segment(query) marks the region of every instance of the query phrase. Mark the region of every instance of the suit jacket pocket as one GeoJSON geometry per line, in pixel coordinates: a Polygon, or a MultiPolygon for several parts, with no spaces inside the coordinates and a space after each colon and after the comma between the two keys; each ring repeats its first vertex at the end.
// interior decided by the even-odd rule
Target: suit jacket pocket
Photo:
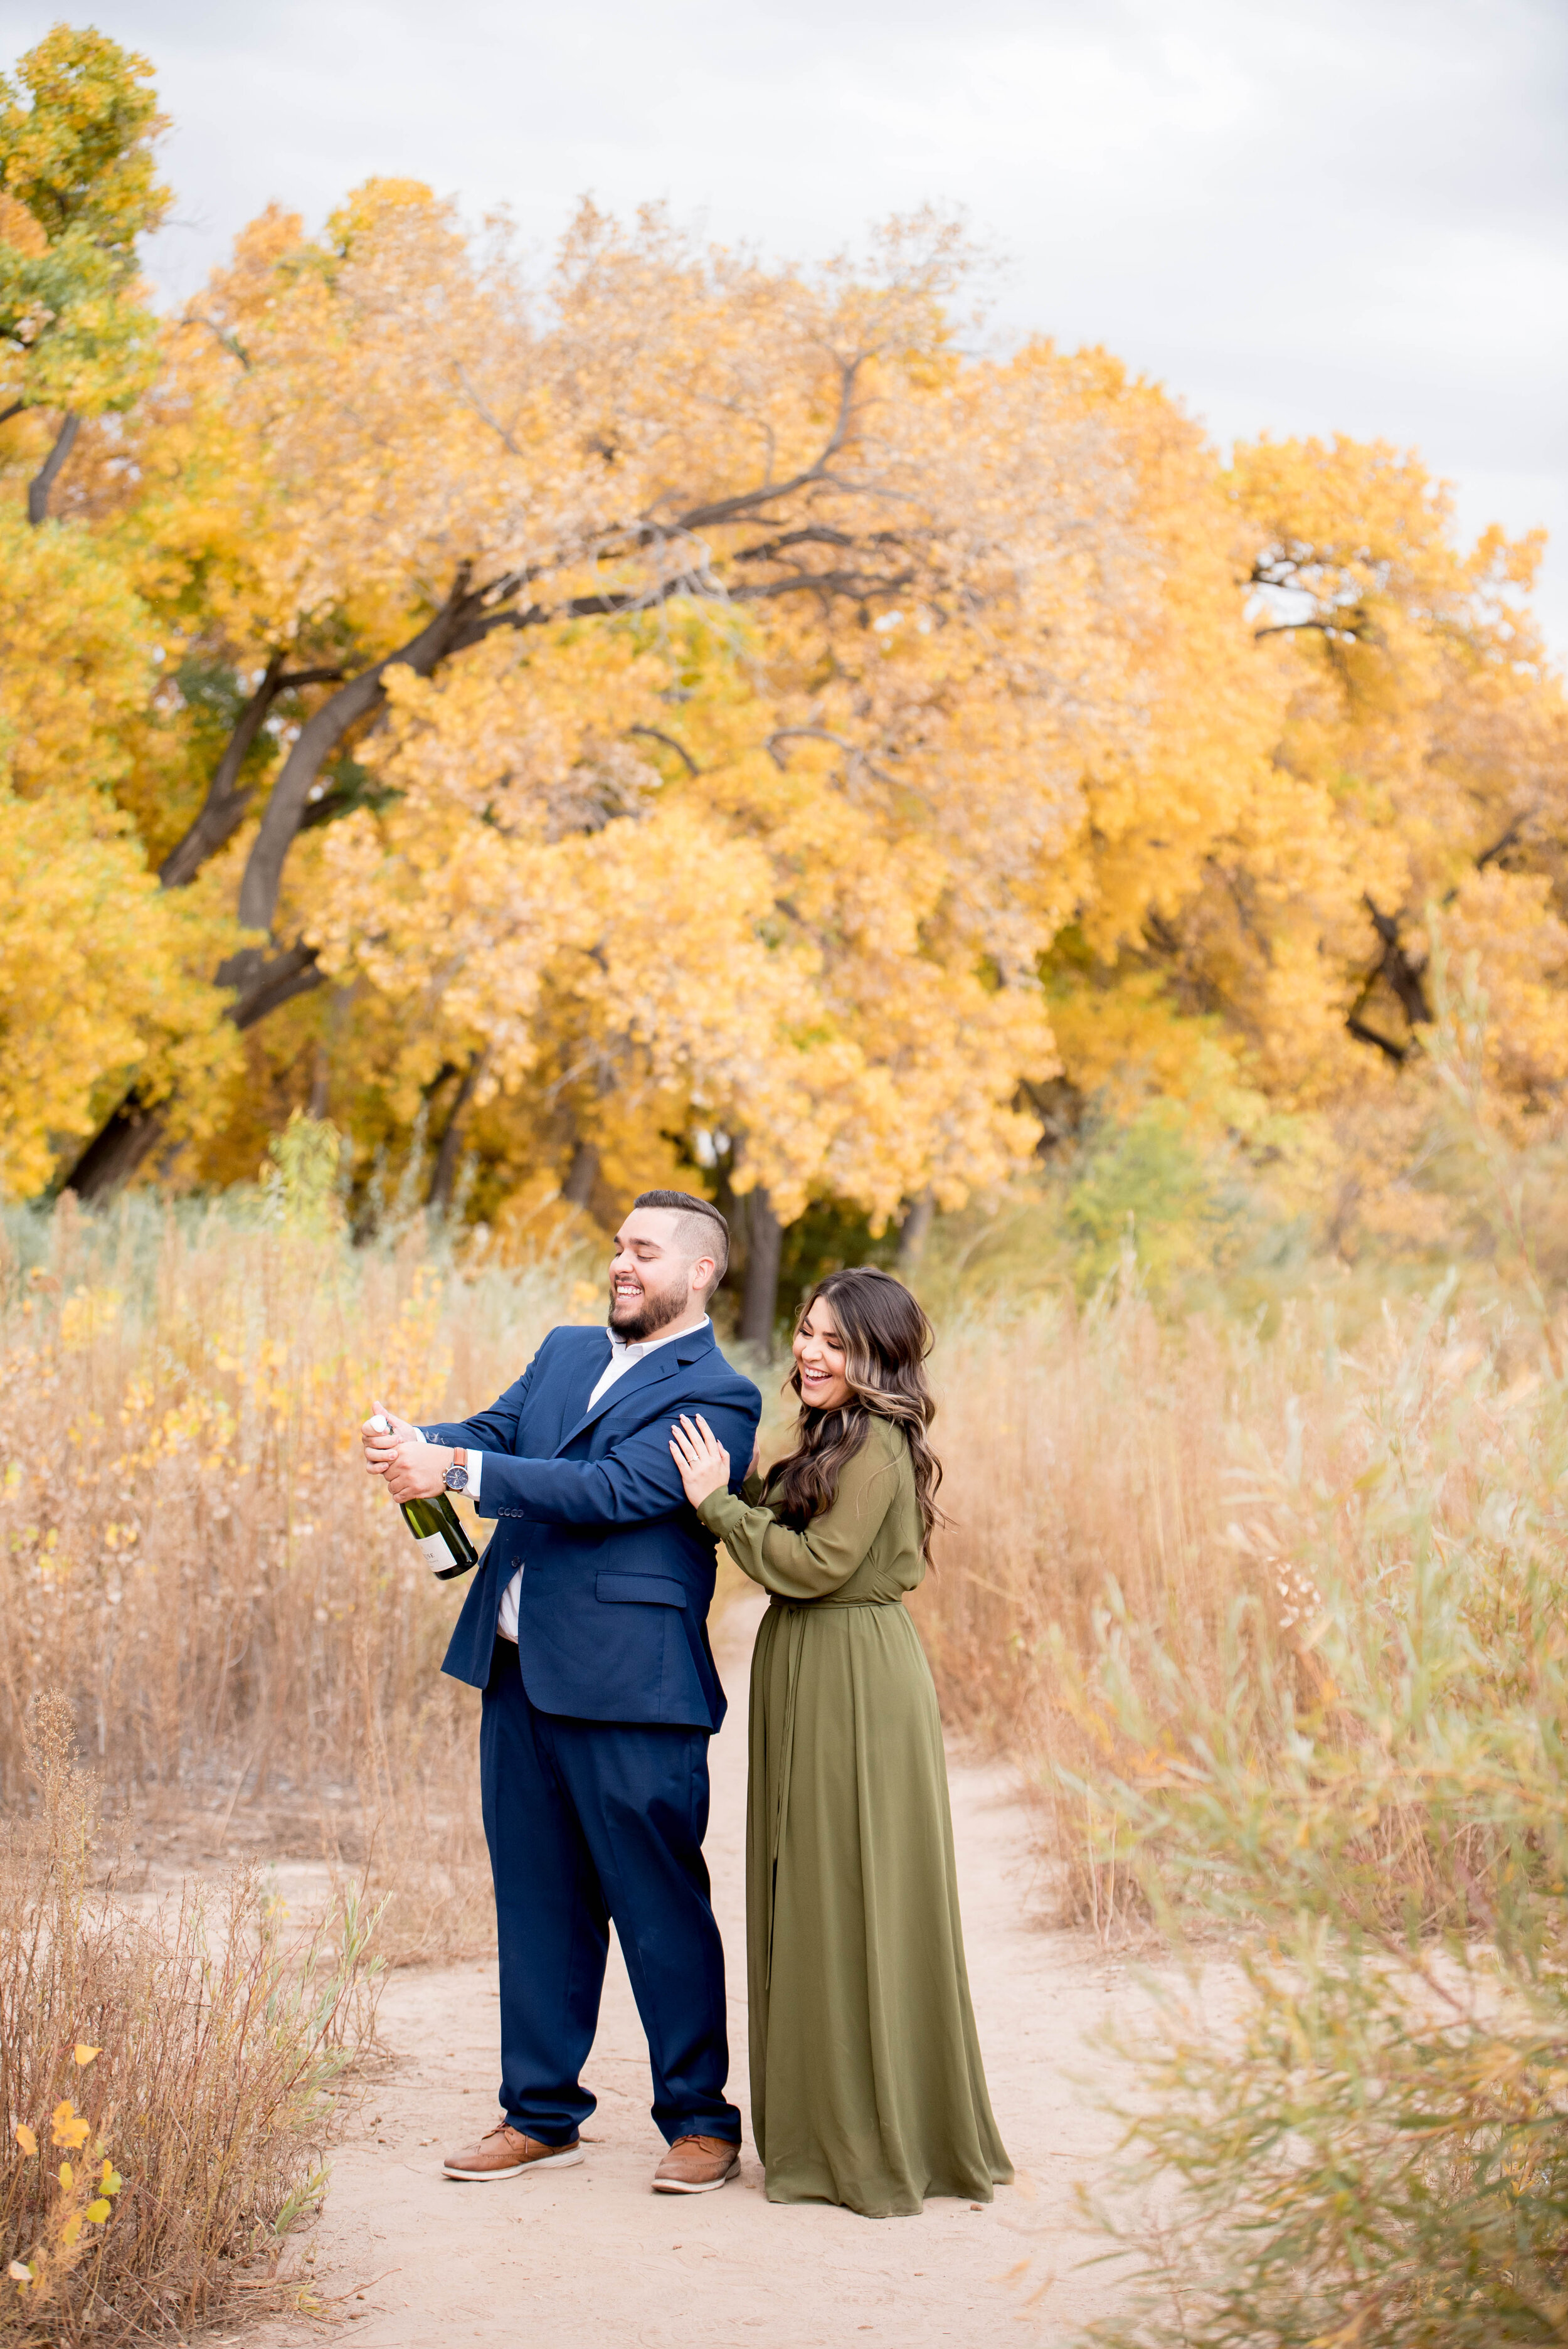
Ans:
{"type": "Polygon", "coordinates": [[[687,1602],[685,1586],[676,1579],[648,1575],[605,1572],[596,1576],[596,1597],[602,1601],[639,1603],[685,1608],[687,1602]]]}

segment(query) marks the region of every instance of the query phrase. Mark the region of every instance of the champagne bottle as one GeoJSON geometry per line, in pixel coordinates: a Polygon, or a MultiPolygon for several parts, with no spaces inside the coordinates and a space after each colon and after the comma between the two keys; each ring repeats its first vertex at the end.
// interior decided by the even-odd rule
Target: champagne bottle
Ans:
{"type": "MultiPolygon", "coordinates": [[[[399,1504],[404,1520],[436,1578],[451,1578],[466,1573],[478,1562],[478,1553],[445,1491],[436,1497],[414,1499],[399,1504]]],[[[378,1413],[367,1423],[377,1433],[387,1432],[387,1423],[378,1413]]]]}

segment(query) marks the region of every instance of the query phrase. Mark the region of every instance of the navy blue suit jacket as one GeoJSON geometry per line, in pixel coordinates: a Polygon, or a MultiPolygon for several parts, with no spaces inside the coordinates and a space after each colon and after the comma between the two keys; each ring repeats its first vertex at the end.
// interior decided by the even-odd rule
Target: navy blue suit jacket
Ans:
{"type": "Polygon", "coordinates": [[[487,1684],[500,1598],[520,1565],[519,1649],[522,1682],[531,1702],[544,1713],[606,1722],[677,1724],[717,1731],[727,1707],[707,1639],[707,1618],[714,1589],[716,1544],[687,1503],[669,1446],[670,1425],[680,1413],[702,1413],[729,1454],[737,1489],[749,1463],[761,1406],[758,1389],[728,1365],[707,1326],[668,1341],[622,1374],[591,1412],[587,1401],[612,1355],[603,1328],[559,1327],[549,1334],[521,1379],[486,1412],[466,1421],[427,1425],[428,1439],[485,1453],[477,1512],[499,1520],[453,1632],[442,1670],[477,1688],[487,1684]]]}

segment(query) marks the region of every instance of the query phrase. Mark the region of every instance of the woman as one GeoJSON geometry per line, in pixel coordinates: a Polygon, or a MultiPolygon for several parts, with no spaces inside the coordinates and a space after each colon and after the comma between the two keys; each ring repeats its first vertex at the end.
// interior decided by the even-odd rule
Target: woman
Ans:
{"type": "Polygon", "coordinates": [[[762,1479],[753,1471],[739,1498],[728,1493],[729,1460],[701,1419],[683,1417],[671,1444],[690,1501],[746,1573],[772,1594],[752,1660],[748,1849],[748,1916],[752,2121],[771,2202],[833,2201],[870,2216],[918,2212],[928,2194],[985,2201],[1012,2173],[989,2106],[963,1952],[942,1732],[929,1665],[902,1599],[925,1574],[940,1470],[925,1433],[934,1412],[923,1368],[931,1331],[913,1297],[892,1277],[866,1268],[830,1275],[810,1297],[794,1338],[792,1385],[801,1403],[795,1449],[762,1479]]]}

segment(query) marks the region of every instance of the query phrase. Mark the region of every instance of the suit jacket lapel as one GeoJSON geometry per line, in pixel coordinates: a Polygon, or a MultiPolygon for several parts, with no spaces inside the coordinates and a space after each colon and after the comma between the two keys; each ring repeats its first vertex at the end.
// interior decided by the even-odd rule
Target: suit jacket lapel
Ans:
{"type": "MultiPolygon", "coordinates": [[[[558,1454],[614,1403],[672,1375],[677,1368],[710,1348],[714,1342],[710,1330],[703,1330],[663,1345],[623,1373],[566,1432],[556,1447],[558,1454]]],[[[594,1384],[603,1371],[603,1362],[594,1373],[594,1384]]]]}

